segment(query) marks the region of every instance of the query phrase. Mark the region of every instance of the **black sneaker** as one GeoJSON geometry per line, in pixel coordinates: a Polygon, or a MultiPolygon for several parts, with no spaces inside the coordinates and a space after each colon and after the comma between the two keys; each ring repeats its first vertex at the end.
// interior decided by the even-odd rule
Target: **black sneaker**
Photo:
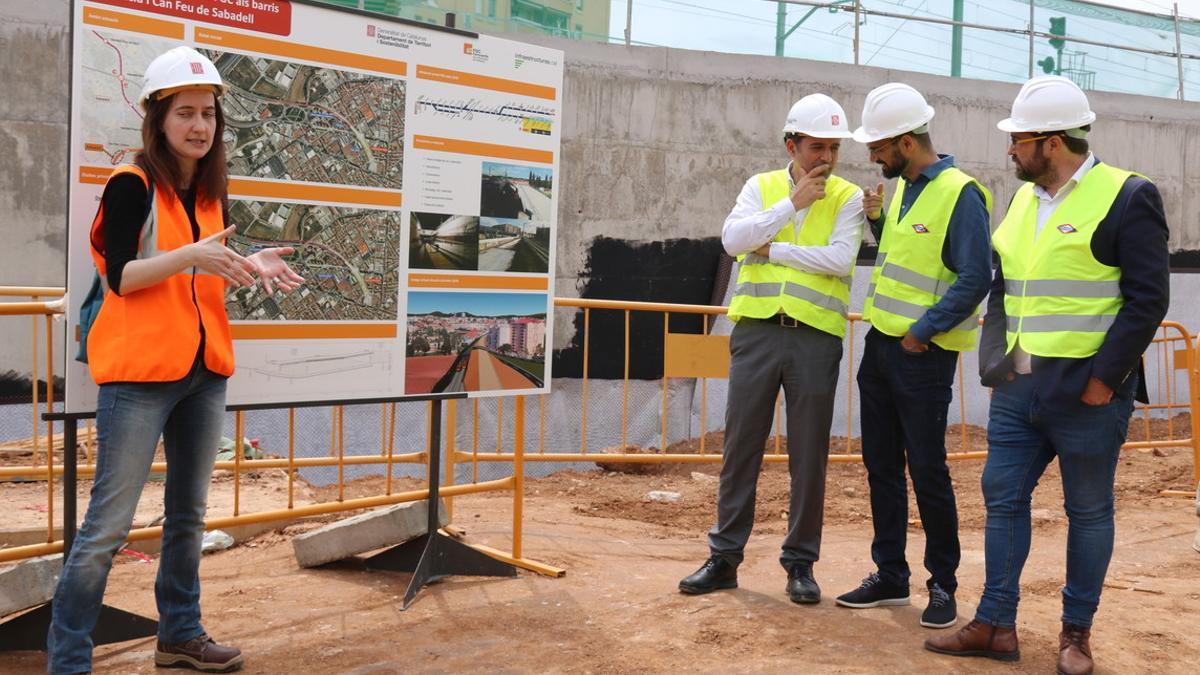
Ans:
{"type": "Polygon", "coordinates": [[[920,619],[920,625],[929,628],[946,628],[954,625],[957,621],[957,610],[954,595],[944,590],[938,584],[934,583],[929,586],[929,602],[920,619]]]}
{"type": "Polygon", "coordinates": [[[861,585],[856,589],[837,597],[835,603],[843,607],[856,608],[871,608],[883,606],[898,606],[911,604],[907,586],[890,583],[881,578],[878,573],[873,573],[861,581],[861,585]]]}
{"type": "Polygon", "coordinates": [[[737,588],[737,567],[718,555],[713,555],[695,572],[679,582],[678,588],[681,593],[692,595],[705,594],[716,590],[737,588]]]}

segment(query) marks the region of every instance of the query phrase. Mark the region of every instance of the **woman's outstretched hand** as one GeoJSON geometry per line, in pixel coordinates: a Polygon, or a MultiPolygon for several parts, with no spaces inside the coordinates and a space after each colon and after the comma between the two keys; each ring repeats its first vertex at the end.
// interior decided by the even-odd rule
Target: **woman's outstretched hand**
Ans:
{"type": "Polygon", "coordinates": [[[225,245],[225,238],[236,233],[236,226],[231,226],[222,231],[204,238],[191,245],[190,257],[192,265],[207,273],[222,277],[229,286],[242,287],[253,285],[256,266],[247,259],[225,245]]]}
{"type": "Polygon", "coordinates": [[[289,292],[296,289],[304,282],[304,278],[295,272],[282,257],[294,253],[294,247],[277,247],[263,249],[247,257],[246,260],[252,264],[262,283],[268,295],[272,295],[275,289],[285,292],[289,292]]]}

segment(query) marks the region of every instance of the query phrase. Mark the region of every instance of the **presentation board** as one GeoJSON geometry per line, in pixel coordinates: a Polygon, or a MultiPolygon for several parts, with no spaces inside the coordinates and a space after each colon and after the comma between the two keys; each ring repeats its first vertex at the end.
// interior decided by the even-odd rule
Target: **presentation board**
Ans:
{"type": "MultiPolygon", "coordinates": [[[[229,89],[222,101],[229,175],[229,218],[238,231],[228,244],[244,256],[270,245],[296,247],[288,263],[308,281],[296,292],[269,296],[261,286],[228,291],[225,300],[234,338],[236,369],[229,386],[229,405],[383,399],[458,391],[473,396],[547,393],[549,385],[562,100],[562,51],[313,4],[280,0],[77,0],[73,6],[73,63],[71,80],[67,355],[77,352],[79,306],[95,272],[87,239],[106,181],[114,166],[132,162],[141,145],[142,112],[137,102],[145,68],[156,56],[181,43],[196,48],[213,61],[229,89]]],[[[85,365],[71,360],[67,367],[67,412],[93,411],[97,389],[85,365]]]]}

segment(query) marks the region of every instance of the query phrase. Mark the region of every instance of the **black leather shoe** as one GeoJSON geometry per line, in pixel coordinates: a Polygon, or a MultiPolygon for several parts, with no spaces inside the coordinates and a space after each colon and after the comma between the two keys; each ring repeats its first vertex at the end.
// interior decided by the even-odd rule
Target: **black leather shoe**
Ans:
{"type": "Polygon", "coordinates": [[[678,587],[681,593],[693,595],[705,594],[716,590],[737,588],[737,567],[720,556],[714,555],[709,558],[697,571],[681,580],[678,587]]]}
{"type": "Polygon", "coordinates": [[[790,569],[786,589],[788,595],[793,602],[804,604],[815,604],[820,602],[821,596],[821,591],[812,574],[812,566],[808,564],[796,564],[790,569]]]}

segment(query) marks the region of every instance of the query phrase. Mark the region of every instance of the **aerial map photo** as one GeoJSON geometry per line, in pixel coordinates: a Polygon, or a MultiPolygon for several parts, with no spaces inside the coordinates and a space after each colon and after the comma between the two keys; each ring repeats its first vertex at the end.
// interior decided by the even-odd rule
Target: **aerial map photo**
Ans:
{"type": "Polygon", "coordinates": [[[362,209],[254,201],[230,201],[230,219],[239,232],[228,241],[241,254],[248,255],[259,249],[274,246],[292,246],[297,250],[288,260],[290,266],[307,281],[303,286],[290,294],[268,295],[260,285],[229,291],[226,302],[229,318],[235,320],[289,320],[294,321],[339,320],[343,321],[396,320],[397,314],[401,212],[395,211],[362,209]]]}
{"type": "Polygon", "coordinates": [[[213,60],[230,90],[223,100],[230,175],[396,189],[402,188],[405,88],[402,80],[206,49],[204,53],[213,60]]]}

